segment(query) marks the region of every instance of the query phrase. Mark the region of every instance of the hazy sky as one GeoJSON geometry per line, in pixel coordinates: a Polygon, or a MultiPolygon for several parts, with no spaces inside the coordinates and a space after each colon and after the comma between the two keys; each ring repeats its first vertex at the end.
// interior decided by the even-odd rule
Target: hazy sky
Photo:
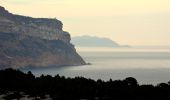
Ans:
{"type": "Polygon", "coordinates": [[[72,36],[89,35],[103,37],[107,37],[121,44],[136,45],[170,45],[170,0],[0,0],[0,5],[5,7],[11,12],[18,14],[31,16],[36,17],[45,17],[56,18],[60,20],[64,23],[64,30],[69,31],[72,36]]]}

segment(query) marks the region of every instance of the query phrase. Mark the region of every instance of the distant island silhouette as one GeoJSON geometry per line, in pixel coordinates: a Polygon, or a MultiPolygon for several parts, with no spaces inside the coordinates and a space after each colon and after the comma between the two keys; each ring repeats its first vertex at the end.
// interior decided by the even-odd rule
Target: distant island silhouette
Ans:
{"type": "Polygon", "coordinates": [[[161,83],[155,86],[151,85],[139,85],[136,79],[132,77],[129,77],[123,80],[117,80],[113,81],[111,78],[109,81],[104,81],[99,79],[96,81],[94,80],[81,77],[69,78],[65,78],[67,77],[57,75],[53,77],[49,75],[42,75],[39,77],[35,77],[30,71],[26,73],[24,73],[18,70],[10,69],[3,69],[5,70],[0,70],[0,99],[11,100],[29,99],[34,100],[87,100],[169,100],[170,98],[170,82],[166,83],[161,83]]]}
{"type": "Polygon", "coordinates": [[[124,45],[124,46],[119,44],[114,41],[112,41],[112,40],[108,38],[103,38],[94,36],[90,36],[86,35],[84,36],[80,36],[72,37],[72,38],[71,42],[77,46],[82,47],[130,47],[127,45],[128,46],[124,45]]]}

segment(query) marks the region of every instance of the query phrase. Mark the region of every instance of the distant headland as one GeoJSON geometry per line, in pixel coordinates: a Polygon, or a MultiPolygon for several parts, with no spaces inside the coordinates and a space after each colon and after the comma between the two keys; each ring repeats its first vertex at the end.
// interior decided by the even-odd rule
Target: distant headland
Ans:
{"type": "Polygon", "coordinates": [[[108,38],[103,38],[95,36],[90,36],[86,35],[84,36],[77,36],[72,38],[71,42],[77,46],[80,47],[111,47],[115,48],[122,47],[130,47],[127,45],[121,45],[112,40],[108,38]]]}

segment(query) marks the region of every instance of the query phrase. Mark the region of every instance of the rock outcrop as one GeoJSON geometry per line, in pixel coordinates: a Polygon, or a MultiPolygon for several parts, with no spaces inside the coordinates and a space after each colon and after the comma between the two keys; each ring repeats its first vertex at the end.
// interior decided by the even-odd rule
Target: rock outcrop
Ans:
{"type": "Polygon", "coordinates": [[[61,66],[80,65],[85,64],[84,60],[77,54],[75,49],[73,45],[70,42],[71,38],[69,33],[62,30],[63,26],[62,22],[56,19],[38,18],[33,18],[19,15],[15,15],[11,13],[10,13],[2,7],[0,7],[0,68],[13,67],[11,68],[32,67],[42,67],[57,66],[61,66]]]}

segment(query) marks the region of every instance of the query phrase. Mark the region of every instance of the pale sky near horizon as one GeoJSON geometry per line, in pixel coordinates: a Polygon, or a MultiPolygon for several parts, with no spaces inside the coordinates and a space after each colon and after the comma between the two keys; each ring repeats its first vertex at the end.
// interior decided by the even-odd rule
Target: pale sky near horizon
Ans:
{"type": "Polygon", "coordinates": [[[0,6],[3,6],[11,12],[17,14],[30,16],[35,17],[45,17],[56,18],[62,21],[64,25],[64,30],[70,32],[71,36],[75,36],[88,35],[109,38],[121,44],[126,45],[124,44],[131,45],[170,45],[170,0],[0,0],[0,6]]]}

